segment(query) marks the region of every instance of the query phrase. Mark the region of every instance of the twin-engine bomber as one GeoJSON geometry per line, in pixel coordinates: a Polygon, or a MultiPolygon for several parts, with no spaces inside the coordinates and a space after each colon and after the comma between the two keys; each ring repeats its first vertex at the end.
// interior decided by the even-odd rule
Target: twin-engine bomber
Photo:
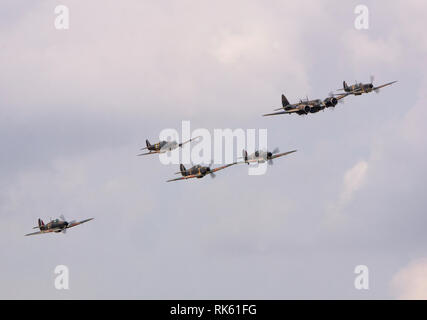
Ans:
{"type": "Polygon", "coordinates": [[[347,82],[343,81],[343,88],[336,90],[345,92],[337,93],[330,93],[328,97],[323,100],[319,99],[311,100],[308,99],[299,101],[298,103],[290,104],[286,97],[282,93],[282,108],[275,109],[274,111],[279,111],[273,113],[263,114],[263,116],[269,116],[295,113],[299,115],[306,115],[310,113],[316,113],[326,108],[335,107],[338,102],[343,102],[342,99],[350,95],[358,96],[367,93],[374,92],[378,93],[381,88],[391,85],[398,81],[394,81],[377,86],[373,85],[374,78],[372,75],[369,83],[356,83],[348,87],[347,82]]]}
{"type": "Polygon", "coordinates": [[[262,115],[264,116],[269,116],[285,114],[290,114],[295,113],[299,115],[305,115],[311,113],[315,113],[330,107],[335,107],[340,100],[347,96],[347,94],[342,94],[338,96],[334,96],[332,95],[327,98],[323,100],[320,99],[310,100],[308,98],[305,100],[301,100],[298,103],[290,104],[286,97],[282,93],[282,108],[275,109],[274,111],[279,111],[272,113],[262,115]],[[284,110],[280,112],[279,110],[284,110]]]}

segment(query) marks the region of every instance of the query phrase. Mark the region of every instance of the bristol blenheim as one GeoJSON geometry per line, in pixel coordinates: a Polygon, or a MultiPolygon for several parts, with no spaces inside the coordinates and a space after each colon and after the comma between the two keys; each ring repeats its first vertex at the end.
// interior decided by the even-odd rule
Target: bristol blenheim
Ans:
{"type": "Polygon", "coordinates": [[[285,114],[290,114],[295,113],[299,115],[305,115],[311,113],[316,113],[327,108],[331,107],[335,107],[339,101],[348,95],[347,93],[335,96],[331,95],[327,98],[323,100],[320,99],[310,100],[308,98],[305,100],[300,100],[300,102],[294,104],[290,104],[286,97],[282,93],[282,108],[275,109],[274,111],[280,111],[272,113],[262,115],[264,116],[269,116],[285,114]]]}
{"type": "Polygon", "coordinates": [[[180,172],[175,173],[177,174],[181,174],[183,176],[178,178],[168,180],[167,182],[169,182],[194,178],[202,178],[207,175],[209,174],[212,178],[215,178],[215,172],[229,167],[236,164],[236,162],[212,169],[211,166],[206,166],[196,165],[188,169],[187,170],[183,164],[180,165],[180,172]]]}
{"type": "Polygon", "coordinates": [[[32,228],[35,229],[39,229],[40,231],[32,233],[26,234],[25,236],[35,235],[54,232],[57,233],[61,233],[59,232],[66,233],[67,229],[71,228],[89,221],[93,220],[95,218],[91,218],[83,220],[78,222],[74,220],[70,222],[66,221],[65,217],[61,215],[59,219],[54,219],[49,222],[50,223],[44,224],[44,222],[39,217],[38,222],[38,226],[32,228]]]}

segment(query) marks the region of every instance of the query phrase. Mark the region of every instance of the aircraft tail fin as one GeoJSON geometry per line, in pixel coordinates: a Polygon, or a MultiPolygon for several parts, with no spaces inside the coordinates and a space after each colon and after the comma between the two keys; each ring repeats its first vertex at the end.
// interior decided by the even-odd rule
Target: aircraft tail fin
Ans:
{"type": "Polygon", "coordinates": [[[38,226],[34,227],[33,228],[33,229],[37,229],[37,228],[41,230],[42,230],[43,226],[44,228],[44,224],[43,219],[42,221],[39,217],[38,222],[38,226]]]}
{"type": "Polygon", "coordinates": [[[182,164],[180,164],[180,171],[183,177],[185,175],[186,169],[184,165],[182,164]]]}
{"type": "Polygon", "coordinates": [[[246,150],[244,148],[242,151],[242,155],[245,163],[246,161],[247,163],[248,158],[248,154],[246,150]]]}
{"type": "Polygon", "coordinates": [[[282,95],[282,106],[285,107],[289,105],[290,104],[288,100],[287,99],[283,93],[282,95]]]}
{"type": "Polygon", "coordinates": [[[151,145],[148,139],[146,139],[146,144],[147,148],[151,147],[151,145]]]}
{"type": "Polygon", "coordinates": [[[346,82],[347,81],[343,81],[343,87],[344,91],[347,91],[348,90],[348,86],[346,82]]]}

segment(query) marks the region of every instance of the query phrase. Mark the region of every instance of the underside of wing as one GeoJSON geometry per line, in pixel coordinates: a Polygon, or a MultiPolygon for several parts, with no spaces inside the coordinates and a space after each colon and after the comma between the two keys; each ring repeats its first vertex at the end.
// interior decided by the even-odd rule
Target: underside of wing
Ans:
{"type": "Polygon", "coordinates": [[[48,229],[50,230],[45,230],[31,233],[27,234],[24,235],[27,236],[42,234],[49,233],[56,231],[58,230],[56,229],[48,229]]]}
{"type": "Polygon", "coordinates": [[[350,94],[346,93],[345,94],[341,94],[334,97],[338,100],[336,101],[338,101],[348,96],[350,94]]]}
{"type": "Polygon", "coordinates": [[[247,163],[252,163],[257,162],[259,161],[258,157],[257,159],[247,159],[246,161],[242,161],[236,162],[236,164],[247,163]]]}
{"type": "Polygon", "coordinates": [[[398,81],[393,81],[388,83],[387,83],[377,87],[373,88],[373,90],[377,90],[386,86],[388,86],[395,83],[396,82],[398,81]]]}
{"type": "Polygon", "coordinates": [[[183,180],[194,178],[200,177],[200,175],[192,174],[194,175],[189,175],[180,177],[178,178],[168,180],[165,182],[169,182],[183,180]]]}
{"type": "Polygon", "coordinates": [[[228,164],[224,166],[219,167],[214,169],[211,169],[212,174],[213,173],[218,171],[229,167],[236,164],[236,162],[230,164],[228,164]]]}
{"type": "Polygon", "coordinates": [[[271,116],[276,115],[287,114],[294,113],[299,111],[299,109],[295,108],[293,109],[291,109],[278,112],[266,114],[262,115],[265,116],[271,116]]]}
{"type": "Polygon", "coordinates": [[[70,228],[84,223],[90,221],[94,219],[95,218],[88,218],[90,219],[86,219],[78,222],[71,223],[66,227],[69,228],[70,228]]]}
{"type": "Polygon", "coordinates": [[[186,141],[179,144],[179,147],[181,147],[186,144],[190,142],[195,141],[202,138],[202,136],[198,136],[194,138],[192,138],[186,141]]]}
{"type": "Polygon", "coordinates": [[[298,150],[293,150],[288,152],[276,154],[271,157],[273,159],[280,157],[296,152],[298,150]]]}
{"type": "Polygon", "coordinates": [[[141,156],[153,154],[157,154],[160,152],[156,151],[154,152],[150,152],[138,154],[137,156],[141,156]]]}
{"type": "Polygon", "coordinates": [[[350,91],[346,91],[346,93],[344,94],[349,95],[358,93],[363,92],[363,89],[362,88],[358,88],[351,90],[351,87],[350,89],[349,87],[350,91]]]}

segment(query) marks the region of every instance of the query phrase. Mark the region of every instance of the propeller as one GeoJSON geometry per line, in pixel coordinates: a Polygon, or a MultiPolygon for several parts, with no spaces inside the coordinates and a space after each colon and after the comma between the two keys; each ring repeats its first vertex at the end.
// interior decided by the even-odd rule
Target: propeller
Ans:
{"type": "MultiPolygon", "coordinates": [[[[341,95],[339,94],[334,94],[333,92],[329,92],[329,97],[333,97],[341,95]]],[[[337,99],[339,104],[344,104],[344,99],[339,99],[339,100],[337,99]]]]}
{"type": "Polygon", "coordinates": [[[74,225],[72,224],[76,223],[76,220],[73,220],[69,222],[66,222],[66,226],[63,230],[62,232],[65,234],[67,229],[69,225],[74,225]]]}
{"type": "Polygon", "coordinates": [[[211,178],[215,178],[216,176],[216,174],[215,173],[211,171],[211,166],[213,165],[213,161],[212,159],[209,165],[207,170],[211,178]]]}
{"type": "MultiPolygon", "coordinates": [[[[371,75],[370,78],[370,82],[371,88],[375,88],[374,87],[373,83],[375,78],[374,75],[371,75]]],[[[376,92],[374,93],[378,93],[381,91],[378,89],[373,90],[376,92]]]]}
{"type": "Polygon", "coordinates": [[[272,152],[267,152],[267,162],[269,165],[273,165],[273,161],[272,156],[280,152],[279,148],[276,147],[272,152]]]}
{"type": "Polygon", "coordinates": [[[61,220],[65,222],[65,227],[62,231],[62,233],[64,233],[65,235],[68,226],[73,224],[77,221],[75,220],[71,220],[73,221],[68,222],[63,214],[62,214],[59,216],[61,220]]]}

